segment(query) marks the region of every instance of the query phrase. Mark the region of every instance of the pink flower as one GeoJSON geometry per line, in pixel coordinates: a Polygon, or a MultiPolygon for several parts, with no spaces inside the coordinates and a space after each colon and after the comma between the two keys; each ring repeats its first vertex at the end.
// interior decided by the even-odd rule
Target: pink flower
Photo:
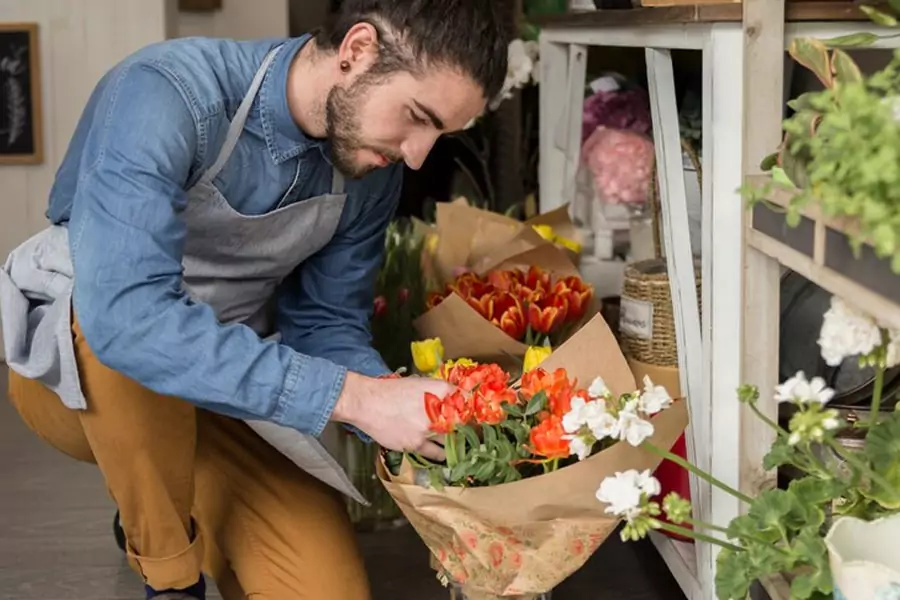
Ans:
{"type": "Polygon", "coordinates": [[[653,142],[646,136],[628,131],[598,127],[585,143],[582,149],[582,160],[591,173],[596,197],[599,201],[609,204],[643,204],[648,200],[655,159],[653,142]]]}

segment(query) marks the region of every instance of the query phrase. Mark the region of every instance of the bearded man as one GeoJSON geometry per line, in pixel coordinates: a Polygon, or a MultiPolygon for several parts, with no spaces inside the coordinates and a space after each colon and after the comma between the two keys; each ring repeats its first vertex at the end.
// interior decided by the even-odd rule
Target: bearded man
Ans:
{"type": "Polygon", "coordinates": [[[69,456],[96,463],[119,510],[130,563],[144,580],[148,598],[203,599],[204,572],[213,576],[226,598],[360,600],[371,597],[366,575],[341,496],[335,490],[336,466],[316,441],[329,423],[338,423],[390,449],[416,451],[440,461],[444,451],[430,439],[422,394],[452,392],[448,383],[424,378],[393,379],[372,345],[368,325],[386,230],[399,198],[403,163],[416,170],[440,135],[464,128],[503,87],[510,30],[497,3],[486,0],[346,0],[333,22],[315,34],[289,39],[242,42],[196,38],[164,42],[142,49],[107,72],[91,96],[54,182],[49,201],[49,227],[16,249],[0,272],[0,312],[10,370],[10,399],[35,434],[69,456]],[[264,424],[293,433],[294,461],[258,434],[264,424]]]}

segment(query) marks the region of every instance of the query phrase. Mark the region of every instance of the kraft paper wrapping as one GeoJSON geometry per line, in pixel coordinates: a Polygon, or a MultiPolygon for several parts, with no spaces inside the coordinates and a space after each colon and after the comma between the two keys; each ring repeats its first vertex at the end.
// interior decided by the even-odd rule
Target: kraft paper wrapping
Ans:
{"type": "Polygon", "coordinates": [[[439,237],[434,259],[434,266],[440,284],[445,284],[453,280],[456,269],[467,268],[481,272],[492,269],[507,261],[515,262],[516,255],[543,245],[553,250],[559,255],[552,260],[565,264],[565,268],[576,270],[574,255],[544,239],[534,231],[533,225],[550,225],[556,234],[571,239],[577,239],[577,231],[568,214],[568,205],[523,222],[489,211],[470,206],[463,198],[449,203],[439,203],[436,208],[436,220],[434,231],[439,237]]]}
{"type": "MultiPolygon", "coordinates": [[[[604,478],[629,469],[655,470],[661,461],[654,453],[621,442],[585,460],[548,474],[494,487],[429,489],[415,485],[412,467],[406,462],[398,476],[390,475],[381,459],[376,466],[380,479],[447,575],[462,586],[467,596],[472,600],[546,593],[582,566],[617,526],[619,520],[604,513],[604,507],[594,496],[604,478]]],[[[585,387],[597,376],[602,376],[614,395],[635,390],[635,380],[606,322],[598,315],[551,355],[541,366],[548,370],[563,367],[585,387]]],[[[671,448],[688,424],[686,401],[680,400],[651,420],[656,430],[651,440],[657,447],[671,448]]]]}

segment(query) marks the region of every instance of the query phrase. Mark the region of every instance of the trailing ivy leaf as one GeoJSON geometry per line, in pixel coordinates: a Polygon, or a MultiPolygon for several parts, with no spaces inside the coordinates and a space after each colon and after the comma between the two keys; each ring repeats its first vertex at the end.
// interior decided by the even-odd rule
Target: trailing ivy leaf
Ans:
{"type": "Polygon", "coordinates": [[[851,34],[822,40],[826,47],[833,48],[855,48],[869,46],[876,42],[879,39],[878,36],[870,32],[859,32],[851,34]]]}
{"type": "Polygon", "coordinates": [[[894,27],[898,25],[898,20],[894,17],[870,6],[864,5],[860,5],[859,8],[876,24],[888,27],[894,27]]]}

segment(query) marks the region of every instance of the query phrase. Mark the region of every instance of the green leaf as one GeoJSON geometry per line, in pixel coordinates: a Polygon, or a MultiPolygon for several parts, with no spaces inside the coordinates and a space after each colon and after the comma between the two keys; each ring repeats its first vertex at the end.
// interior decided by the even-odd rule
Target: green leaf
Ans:
{"type": "Polygon", "coordinates": [[[778,162],[778,152],[771,154],[767,156],[761,161],[760,165],[760,169],[764,172],[768,172],[772,170],[777,166],[778,162]]]}
{"type": "Polygon", "coordinates": [[[502,406],[505,412],[510,416],[517,418],[523,418],[524,414],[521,408],[516,404],[504,403],[502,406]]]}
{"type": "Polygon", "coordinates": [[[746,552],[739,552],[728,549],[724,549],[719,552],[717,559],[717,566],[715,576],[715,589],[718,600],[742,600],[747,597],[750,587],[756,579],[750,574],[746,557],[746,552]]]}
{"type": "Polygon", "coordinates": [[[894,17],[870,6],[864,5],[860,5],[859,8],[875,23],[887,27],[894,27],[898,25],[898,20],[894,17]]]}
{"type": "Polygon", "coordinates": [[[791,513],[795,505],[795,501],[792,495],[783,490],[778,489],[764,490],[750,507],[748,513],[751,518],[755,519],[760,526],[765,529],[772,528],[778,529],[787,516],[791,513]]]}
{"type": "Polygon", "coordinates": [[[538,413],[544,409],[547,401],[547,395],[545,391],[540,391],[531,398],[526,407],[525,412],[525,416],[532,416],[538,413]]]}
{"type": "Polygon", "coordinates": [[[795,98],[788,101],[787,103],[790,108],[795,111],[808,110],[812,108],[812,99],[818,95],[818,92],[806,92],[795,98]]]}
{"type": "Polygon", "coordinates": [[[863,75],[859,67],[853,59],[844,51],[838,49],[833,51],[832,62],[835,77],[837,82],[843,85],[855,83],[861,83],[863,80],[863,75]]]}
{"type": "Polygon", "coordinates": [[[859,32],[852,34],[821,40],[825,46],[831,48],[852,48],[869,46],[876,42],[880,37],[870,32],[859,32]]]}
{"type": "Polygon", "coordinates": [[[757,520],[748,515],[741,515],[731,520],[727,528],[727,535],[729,539],[739,540],[746,545],[753,542],[774,544],[780,540],[780,533],[775,529],[761,527],[757,520]]]}
{"type": "Polygon", "coordinates": [[[886,471],[900,461],[900,414],[895,412],[889,414],[870,429],[866,436],[865,453],[876,470],[880,472],[886,471]]]}
{"type": "Polygon", "coordinates": [[[893,11],[896,12],[900,12],[900,0],[888,0],[888,4],[893,11]]]}
{"type": "Polygon", "coordinates": [[[449,478],[452,483],[458,483],[465,480],[472,466],[469,462],[460,462],[453,467],[450,472],[449,478]]]}
{"type": "Polygon", "coordinates": [[[813,38],[797,38],[791,42],[788,52],[799,63],[814,73],[827,88],[832,87],[833,83],[832,71],[827,48],[821,41],[813,38]]]}
{"type": "Polygon", "coordinates": [[[768,471],[786,465],[793,465],[795,460],[799,452],[795,447],[789,445],[783,436],[779,436],[773,443],[769,451],[763,458],[763,468],[768,471]]]}
{"type": "Polygon", "coordinates": [[[486,446],[489,450],[493,449],[497,445],[498,439],[498,435],[496,429],[491,425],[482,425],[482,432],[484,436],[484,441],[486,446]]]}
{"type": "Polygon", "coordinates": [[[461,464],[465,462],[467,453],[466,450],[466,435],[462,430],[458,430],[455,435],[456,436],[455,445],[456,452],[457,458],[457,463],[461,464]]]}
{"type": "Polygon", "coordinates": [[[473,427],[469,425],[462,425],[457,429],[464,434],[465,440],[469,443],[470,448],[474,449],[478,449],[481,445],[481,441],[478,436],[473,427]]]}

